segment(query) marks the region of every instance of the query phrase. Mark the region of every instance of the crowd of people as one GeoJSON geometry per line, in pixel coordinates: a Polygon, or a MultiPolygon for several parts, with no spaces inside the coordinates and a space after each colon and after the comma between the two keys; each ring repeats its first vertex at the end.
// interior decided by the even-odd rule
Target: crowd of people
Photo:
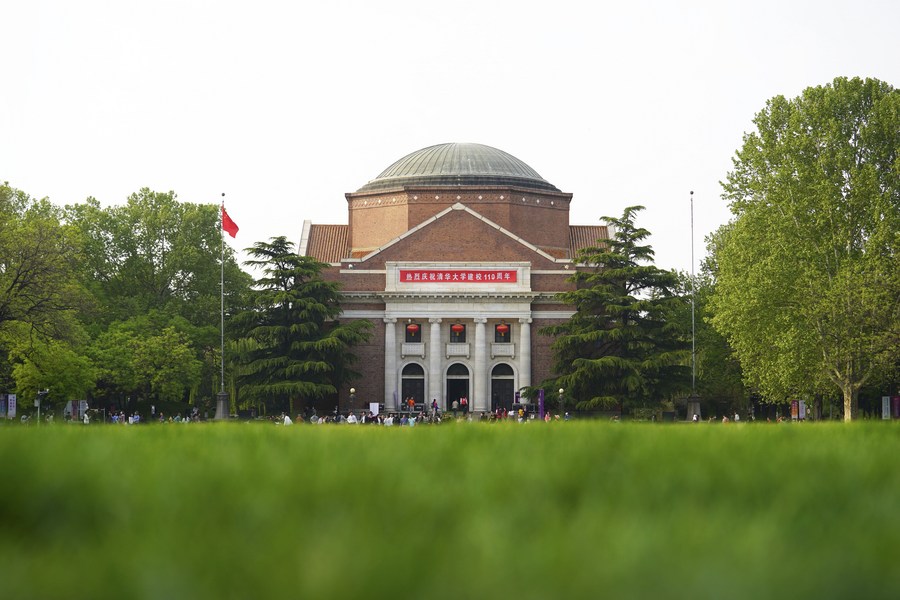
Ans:
{"type": "MultiPolygon", "coordinates": [[[[319,415],[314,411],[307,417],[298,414],[294,420],[285,413],[271,419],[277,425],[291,425],[295,423],[307,423],[315,425],[336,424],[398,426],[413,426],[427,424],[439,424],[446,421],[485,422],[518,422],[523,423],[537,419],[538,415],[529,409],[527,405],[518,405],[512,408],[499,408],[491,412],[473,413],[467,410],[460,410],[458,402],[454,410],[441,412],[435,403],[431,410],[392,412],[381,412],[365,411],[358,413],[351,411],[344,413],[335,412],[329,415],[319,415]]],[[[562,415],[546,412],[543,417],[544,422],[567,420],[571,417],[568,412],[562,415]]]]}

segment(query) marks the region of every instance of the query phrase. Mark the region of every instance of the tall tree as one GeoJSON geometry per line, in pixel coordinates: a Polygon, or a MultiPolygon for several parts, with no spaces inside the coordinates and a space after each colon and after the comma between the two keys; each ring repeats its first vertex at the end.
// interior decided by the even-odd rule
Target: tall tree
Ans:
{"type": "Polygon", "coordinates": [[[74,399],[86,399],[90,391],[94,388],[96,371],[90,359],[82,349],[87,340],[84,334],[55,339],[42,336],[28,335],[28,325],[18,322],[12,329],[19,329],[18,335],[13,334],[7,337],[9,350],[8,355],[17,393],[24,398],[34,398],[38,390],[48,389],[52,391],[48,399],[52,404],[74,399]]]}
{"type": "MultiPolygon", "coordinates": [[[[155,192],[145,188],[129,197],[125,204],[103,208],[92,197],[83,203],[67,207],[67,218],[82,231],[86,253],[83,267],[85,279],[104,304],[101,320],[108,324],[115,320],[125,320],[152,310],[162,310],[183,316],[197,326],[212,326],[214,334],[219,321],[221,232],[218,222],[219,208],[214,205],[200,205],[178,201],[174,192],[155,192]]],[[[226,293],[239,294],[249,288],[250,277],[238,268],[230,248],[226,247],[226,293]]]]}
{"type": "Polygon", "coordinates": [[[68,335],[72,314],[86,298],[74,275],[81,253],[78,238],[70,228],[61,224],[59,210],[46,200],[36,200],[5,183],[0,186],[0,334],[9,326],[17,322],[26,324],[31,332],[46,337],[60,337],[68,335]]]}
{"type": "Polygon", "coordinates": [[[880,80],[836,78],[831,84],[807,89],[797,98],[774,97],[754,119],[756,130],[747,135],[722,188],[735,217],[716,248],[717,282],[712,302],[714,326],[725,335],[739,357],[744,373],[764,394],[779,400],[798,394],[841,390],[845,421],[857,416],[859,388],[896,367],[895,355],[900,344],[900,126],[900,92],[880,80]]]}
{"type": "Polygon", "coordinates": [[[245,399],[259,402],[272,401],[285,407],[296,401],[321,399],[337,393],[340,386],[355,374],[349,369],[354,359],[351,350],[353,346],[368,339],[372,323],[364,320],[341,323],[338,319],[341,312],[338,284],[322,279],[321,274],[326,265],[308,257],[294,253],[285,237],[276,237],[267,242],[260,242],[247,250],[252,259],[245,264],[261,269],[263,275],[256,282],[251,309],[238,315],[237,321],[246,333],[243,343],[241,393],[245,399]]]}
{"type": "Polygon", "coordinates": [[[689,339],[675,317],[678,308],[685,301],[674,293],[678,281],[675,272],[661,270],[652,264],[653,249],[641,243],[650,235],[648,231],[635,225],[635,214],[644,207],[633,206],[625,209],[622,218],[604,217],[615,233],[610,240],[598,240],[598,245],[581,250],[576,258],[580,266],[570,280],[576,284],[576,290],[561,294],[559,299],[575,307],[576,313],[568,322],[541,329],[541,333],[557,337],[553,344],[556,378],[542,386],[562,387],[576,400],[579,408],[609,408],[613,406],[645,406],[670,398],[673,393],[689,389],[689,339]]]}
{"type": "Polygon", "coordinates": [[[114,324],[109,329],[97,337],[91,350],[98,377],[97,396],[108,402],[121,402],[128,397],[137,400],[180,403],[186,400],[191,389],[199,383],[202,365],[189,333],[194,329],[182,318],[171,318],[157,311],[114,324]]]}
{"type": "MultiPolygon", "coordinates": [[[[90,198],[83,203],[66,207],[66,218],[80,231],[85,253],[79,272],[97,299],[99,310],[85,316],[90,332],[97,338],[121,335],[115,328],[123,326],[132,332],[134,321],[152,313],[155,328],[152,332],[142,329],[132,335],[158,337],[165,327],[175,327],[182,343],[189,344],[197,358],[202,360],[202,373],[199,382],[187,374],[178,375],[179,386],[192,381],[191,398],[211,398],[218,386],[221,256],[222,252],[219,207],[211,204],[201,205],[179,201],[173,192],[160,193],[144,188],[129,197],[125,204],[103,208],[96,199],[90,198]],[[178,319],[186,319],[193,327],[186,327],[178,319]]],[[[169,399],[179,397],[177,392],[144,382],[138,392],[106,368],[122,357],[115,357],[114,362],[102,364],[99,394],[106,397],[146,397],[161,393],[169,399]]],[[[241,305],[253,279],[236,264],[232,249],[225,245],[225,301],[229,312],[241,305]]],[[[162,373],[168,369],[161,362],[151,361],[162,373]]]]}

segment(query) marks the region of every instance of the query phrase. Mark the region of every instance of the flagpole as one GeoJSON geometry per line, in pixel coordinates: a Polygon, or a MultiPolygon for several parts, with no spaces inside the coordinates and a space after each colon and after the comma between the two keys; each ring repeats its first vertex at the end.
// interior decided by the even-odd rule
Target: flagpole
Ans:
{"type": "Polygon", "coordinates": [[[221,242],[220,275],[220,340],[221,344],[220,373],[220,393],[224,393],[225,389],[224,366],[224,355],[225,357],[224,346],[224,199],[225,193],[222,193],[223,200],[222,203],[222,210],[220,210],[220,238],[221,242]]]}
{"type": "Polygon", "coordinates": [[[695,414],[697,419],[700,420],[700,407],[699,400],[696,393],[696,366],[695,317],[695,290],[696,286],[695,273],[694,240],[694,209],[693,196],[694,192],[690,190],[690,218],[691,252],[691,321],[692,331],[691,372],[692,376],[691,383],[691,395],[687,413],[687,419],[692,420],[695,414]]]}
{"type": "Polygon", "coordinates": [[[223,420],[228,418],[230,411],[228,395],[225,391],[224,366],[225,347],[224,344],[224,232],[224,217],[225,213],[224,204],[224,199],[225,193],[221,193],[223,198],[220,209],[220,289],[220,390],[217,396],[215,420],[223,420]]]}
{"type": "Polygon", "coordinates": [[[693,191],[690,192],[691,206],[691,278],[692,300],[692,394],[696,393],[695,383],[696,377],[696,357],[695,334],[695,266],[694,243],[694,221],[693,198],[693,191]]]}

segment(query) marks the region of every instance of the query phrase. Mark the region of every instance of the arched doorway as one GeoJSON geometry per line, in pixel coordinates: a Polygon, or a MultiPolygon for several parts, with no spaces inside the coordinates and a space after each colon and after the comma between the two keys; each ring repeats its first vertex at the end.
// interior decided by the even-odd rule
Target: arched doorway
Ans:
{"type": "Polygon", "coordinates": [[[401,397],[399,400],[400,410],[408,410],[407,399],[412,397],[416,405],[423,405],[425,397],[425,375],[423,367],[415,363],[410,363],[404,367],[401,376],[401,397]]]}
{"type": "Polygon", "coordinates": [[[514,372],[511,366],[507,364],[498,364],[493,369],[491,373],[491,410],[495,411],[500,408],[504,408],[510,410],[515,400],[515,379],[514,372]]]}
{"type": "Polygon", "coordinates": [[[454,363],[448,367],[447,372],[446,409],[451,409],[455,400],[458,404],[462,397],[469,398],[471,407],[471,400],[469,392],[469,370],[463,363],[454,363]]]}

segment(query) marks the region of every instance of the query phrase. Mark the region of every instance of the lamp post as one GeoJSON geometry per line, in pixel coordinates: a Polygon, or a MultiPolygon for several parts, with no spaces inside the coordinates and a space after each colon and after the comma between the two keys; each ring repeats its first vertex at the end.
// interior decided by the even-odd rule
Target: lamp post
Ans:
{"type": "Polygon", "coordinates": [[[35,401],[35,405],[37,408],[37,425],[40,426],[41,422],[41,406],[44,399],[49,394],[49,390],[43,390],[37,392],[37,398],[35,401]]]}
{"type": "Polygon", "coordinates": [[[356,389],[352,387],[351,387],[349,391],[350,391],[350,397],[349,395],[350,403],[350,410],[352,413],[355,409],[355,405],[356,389]]]}
{"type": "Polygon", "coordinates": [[[559,415],[563,415],[564,403],[564,392],[565,392],[564,388],[560,388],[558,391],[559,397],[559,415]]]}

